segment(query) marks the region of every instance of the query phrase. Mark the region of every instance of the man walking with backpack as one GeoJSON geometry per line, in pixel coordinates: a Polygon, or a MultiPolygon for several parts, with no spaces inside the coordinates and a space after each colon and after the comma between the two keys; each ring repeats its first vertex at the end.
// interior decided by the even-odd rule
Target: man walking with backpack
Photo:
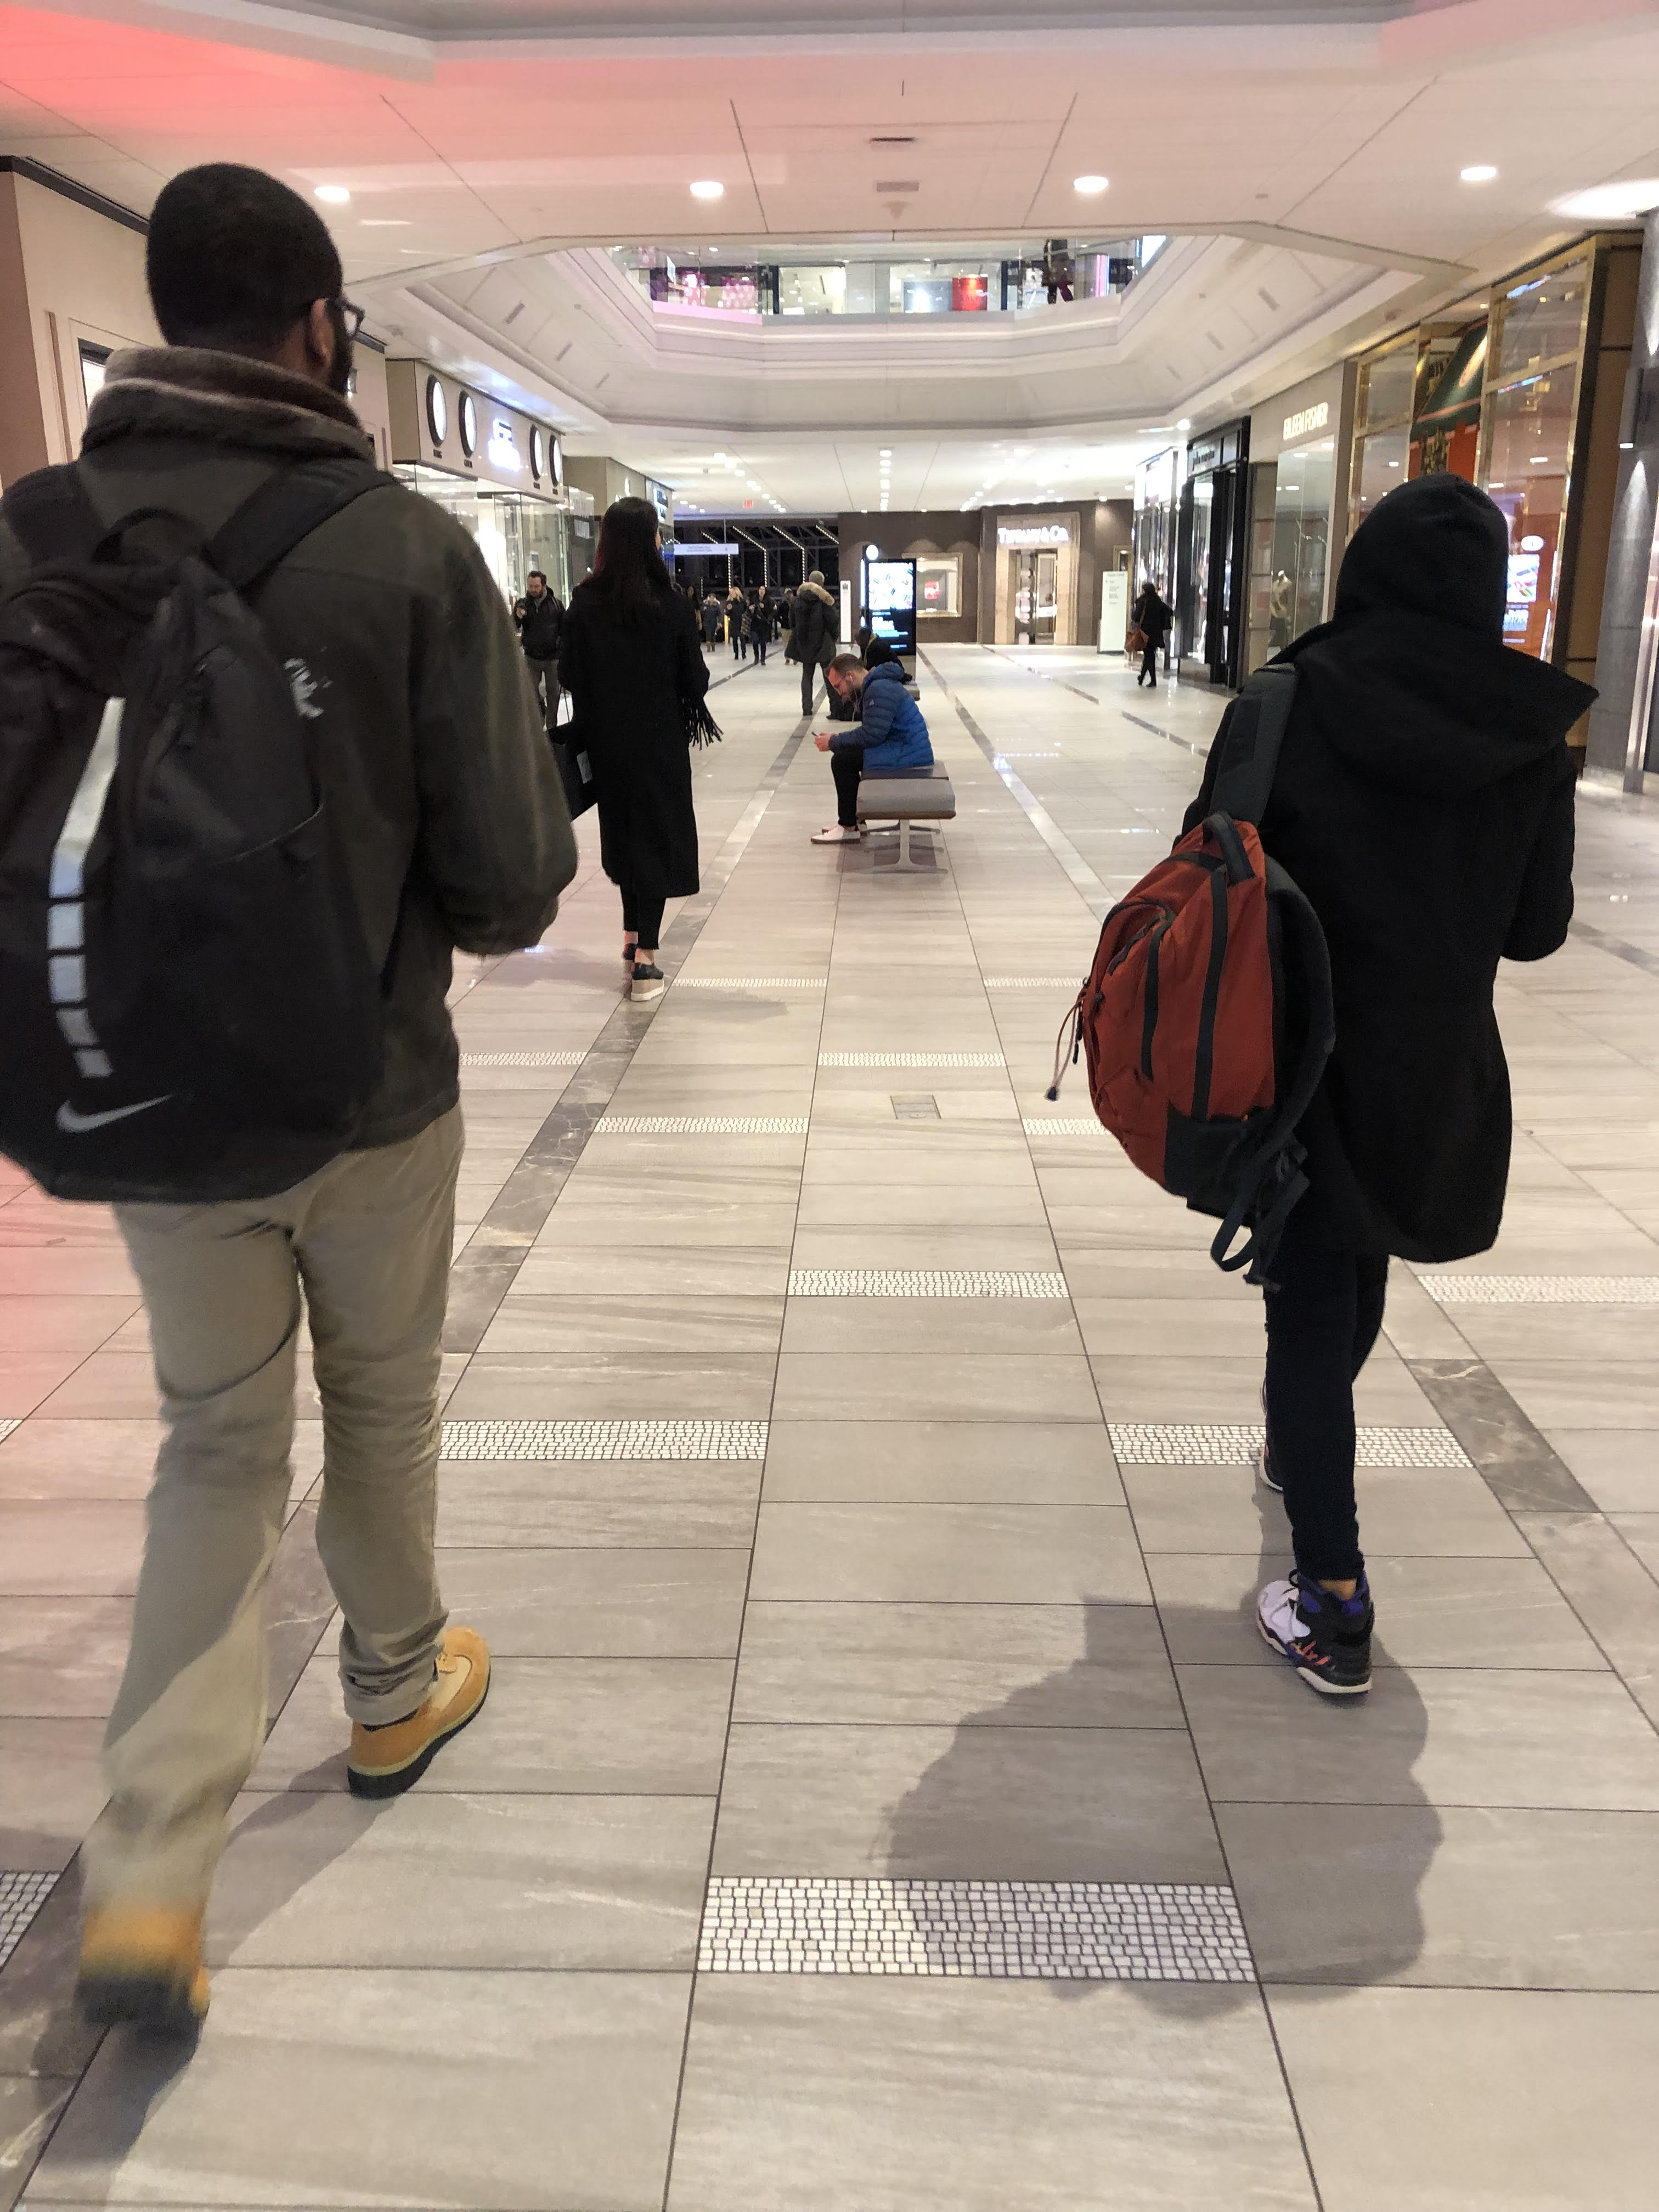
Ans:
{"type": "MultiPolygon", "coordinates": [[[[484,1700],[490,1661],[476,1632],[447,1626],[434,1566],[440,1351],[461,1146],[457,1047],[445,1005],[453,947],[499,953],[537,941],[575,867],[569,820],[509,616],[471,541],[437,506],[380,477],[346,397],[356,323],[331,237],[309,203],[257,170],[213,165],[167,184],[149,222],[148,282],[165,346],[118,356],[91,412],[81,462],[13,486],[0,509],[0,731],[12,764],[37,757],[56,843],[0,886],[0,1141],[61,1193],[111,1196],[145,1298],[165,1419],[127,1666],[105,1741],[110,1802],[87,1841],[81,2002],[91,2019],[187,2028],[207,2009],[202,1921],[230,1804],[255,1763],[267,1722],[263,1588],[283,1525],[302,1293],[324,1415],[325,1468],[316,1540],[343,1614],[339,1646],[354,1791],[384,1796],[406,1788],[484,1700]],[[85,558],[87,654],[54,660],[51,681],[69,684],[56,752],[26,752],[29,687],[20,679],[49,604],[62,638],[81,634],[66,547],[85,558]],[[219,640],[215,653],[176,665],[141,602],[219,640]],[[348,1069],[289,1065],[308,1049],[307,1010],[337,1029],[348,1069]],[[122,562],[90,564],[90,542],[139,510],[166,510],[121,537],[122,562]],[[13,924],[30,895],[44,907],[37,974],[13,924]],[[130,1021],[103,979],[120,968],[149,980],[130,1021]],[[301,947],[258,926],[280,896],[307,935],[301,947]],[[262,809],[283,827],[275,873],[260,875],[262,809]],[[240,873],[204,866],[223,820],[240,873]],[[76,729],[72,792],[48,785],[76,729]],[[131,641],[101,670],[96,652],[131,619],[131,641]],[[42,1066],[62,1087],[31,1120],[42,1066]],[[120,927],[136,881],[146,928],[120,927]],[[184,755],[150,737],[181,726],[193,741],[184,755]],[[168,951],[143,969],[152,927],[168,951]]],[[[0,820],[9,863],[34,808],[0,820]]]]}
{"type": "MultiPolygon", "coordinates": [[[[1498,960],[1540,960],[1563,944],[1572,911],[1574,773],[1565,735],[1595,696],[1587,686],[1504,645],[1509,528],[1498,506],[1468,482],[1442,472],[1389,494],[1357,531],[1341,566],[1333,622],[1304,634],[1269,666],[1293,668],[1296,681],[1270,795],[1256,814],[1262,848],[1311,905],[1328,948],[1334,1043],[1311,1105],[1297,1125],[1308,1184],[1265,1268],[1267,1341],[1261,1479],[1282,1493],[1294,1543],[1295,1571],[1259,1593],[1259,1631],[1316,1692],[1355,1697],[1370,1687],[1373,1610],[1357,1523],[1353,1386],[1382,1327],[1389,1256],[1441,1263],[1489,1249],[1501,1224],[1512,1133],[1508,1074],[1492,999],[1498,960]]],[[[1210,818],[1230,728],[1244,702],[1228,710],[1186,830],[1210,818]]]]}

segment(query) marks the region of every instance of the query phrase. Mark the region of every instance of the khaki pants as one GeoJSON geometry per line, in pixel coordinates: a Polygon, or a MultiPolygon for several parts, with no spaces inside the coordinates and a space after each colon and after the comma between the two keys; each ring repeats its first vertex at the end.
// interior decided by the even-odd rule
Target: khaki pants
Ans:
{"type": "Polygon", "coordinates": [[[204,1902],[233,1801],[258,1757],[268,1721],[263,1589],[281,1533],[289,1484],[302,1286],[325,1425],[325,1468],[317,1545],[343,1615],[339,1667],[349,1716],[388,1723],[414,1711],[427,1693],[444,1625],[434,1556],[441,1343],[463,1131],[456,1108],[404,1144],[344,1155],[281,1196],[262,1201],[120,1206],[117,1217],[145,1296],[166,1427],[153,1486],[129,1659],[105,1741],[105,1772],[112,1796],[85,1845],[86,1887],[92,1904],[194,1905],[204,1902]]]}

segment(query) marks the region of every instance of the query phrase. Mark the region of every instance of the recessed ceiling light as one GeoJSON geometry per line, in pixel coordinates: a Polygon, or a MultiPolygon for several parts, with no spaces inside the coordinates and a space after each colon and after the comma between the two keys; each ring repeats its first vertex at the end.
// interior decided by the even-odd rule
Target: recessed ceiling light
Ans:
{"type": "Polygon", "coordinates": [[[1539,465],[1547,464],[1550,457],[1547,454],[1542,454],[1529,457],[1529,465],[1539,465]]]}
{"type": "Polygon", "coordinates": [[[882,459],[890,459],[893,449],[886,448],[878,449],[878,457],[882,459]]]}
{"type": "Polygon", "coordinates": [[[1182,418],[1175,427],[1177,432],[1183,434],[1190,431],[1192,425],[1189,418],[1182,418]]]}
{"type": "Polygon", "coordinates": [[[330,204],[343,204],[348,203],[351,196],[349,188],[340,185],[326,184],[315,186],[313,195],[319,200],[330,204]]]}
{"type": "Polygon", "coordinates": [[[1469,184],[1484,184],[1495,180],[1498,173],[1497,167],[1488,164],[1475,164],[1462,168],[1460,172],[1461,181],[1469,184]]]}
{"type": "Polygon", "coordinates": [[[714,201],[723,196],[725,189],[723,183],[711,179],[693,181],[690,187],[691,195],[702,200],[714,201]]]}
{"type": "Polygon", "coordinates": [[[364,218],[360,220],[360,228],[403,228],[412,227],[410,219],[364,218]]]}
{"type": "Polygon", "coordinates": [[[1090,173],[1077,177],[1074,180],[1074,188],[1079,193],[1090,196],[1098,195],[1108,189],[1109,180],[1104,175],[1090,173]]]}

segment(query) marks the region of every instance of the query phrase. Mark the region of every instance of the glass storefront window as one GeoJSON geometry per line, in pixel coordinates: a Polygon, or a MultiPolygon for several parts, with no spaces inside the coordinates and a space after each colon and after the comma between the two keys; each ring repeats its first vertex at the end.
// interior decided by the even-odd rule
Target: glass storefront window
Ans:
{"type": "Polygon", "coordinates": [[[1510,533],[1509,580],[1504,629],[1506,642],[1541,659],[1552,653],[1561,571],[1561,541],[1567,512],[1584,341],[1594,265],[1591,254],[1583,252],[1509,292],[1495,307],[1482,415],[1480,483],[1507,517],[1510,533]]]}
{"type": "MultiPolygon", "coordinates": [[[[1335,440],[1328,438],[1283,453],[1279,462],[1274,501],[1272,576],[1269,589],[1268,636],[1271,650],[1277,651],[1323,619],[1335,477],[1335,440]]],[[[1399,474],[1390,472],[1390,483],[1401,481],[1399,474]]]]}
{"type": "Polygon", "coordinates": [[[1412,413],[1418,357],[1415,338],[1395,346],[1362,363],[1356,392],[1356,428],[1361,433],[1408,420],[1412,413]]]}
{"type": "Polygon", "coordinates": [[[475,540],[504,599],[510,602],[524,594],[526,579],[532,568],[539,568],[553,591],[567,602],[570,592],[567,515],[544,501],[487,487],[422,464],[402,464],[393,470],[398,478],[446,509],[475,540]]]}

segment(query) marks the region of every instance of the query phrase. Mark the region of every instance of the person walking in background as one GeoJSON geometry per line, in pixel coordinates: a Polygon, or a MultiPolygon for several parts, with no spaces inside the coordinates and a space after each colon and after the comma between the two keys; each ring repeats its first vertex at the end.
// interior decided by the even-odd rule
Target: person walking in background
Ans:
{"type": "Polygon", "coordinates": [[[719,642],[722,621],[722,606],[719,596],[711,587],[702,599],[701,609],[701,627],[703,643],[706,650],[712,652],[719,642]]]}
{"type": "MultiPolygon", "coordinates": [[[[328,673],[306,694],[313,756],[369,959],[384,973],[385,1069],[347,1148],[299,1183],[240,1195],[118,1205],[115,1216],[145,1299],[163,1423],[125,1669],[104,1740],[108,1802],[86,1841],[79,2003],[90,2020],[188,2031],[208,2010],[202,1923],[231,1808],[267,1731],[265,1584],[287,1514],[302,1291],[323,1416],[325,1459],[316,1544],[343,1614],[338,1663],[350,1729],[346,1777],[353,1791],[381,1797],[406,1789],[484,1701],[490,1654],[474,1631],[447,1626],[434,1553],[440,1359],[462,1139],[455,1039],[446,1006],[453,948],[501,955],[538,939],[576,863],[561,785],[507,607],[471,538],[434,502],[384,479],[313,529],[260,586],[256,616],[280,665],[328,673]]],[[[210,540],[252,493],[318,463],[374,465],[374,447],[346,400],[356,326],[334,243],[312,204],[258,170],[217,164],[184,171],[163,186],[149,218],[146,277],[163,344],[117,354],[91,408],[80,460],[66,469],[106,526],[140,509],[175,514],[210,540]]],[[[32,565],[9,517],[0,506],[0,591],[22,582],[32,565]]]]}
{"type": "Polygon", "coordinates": [[[740,587],[733,586],[726,602],[725,610],[728,633],[734,660],[745,657],[747,649],[747,601],[740,587]]]}
{"type": "Polygon", "coordinates": [[[750,647],[757,663],[764,665],[772,629],[771,612],[765,591],[757,592],[750,604],[747,615],[747,632],[750,647]]]}
{"type": "Polygon", "coordinates": [[[560,678],[574,697],[574,725],[594,766],[605,873],[621,890],[624,958],[630,970],[630,998],[644,1003],[661,996],[665,984],[657,957],[665,899],[694,895],[699,888],[698,844],[689,750],[693,737],[713,730],[702,705],[709,679],[689,605],[674,591],[662,556],[656,510],[642,498],[626,498],[611,505],[603,520],[592,572],[574,593],[564,625],[560,678]]]}
{"type": "Polygon", "coordinates": [[[559,705],[557,665],[560,629],[564,612],[563,602],[550,589],[544,573],[532,569],[527,577],[523,614],[520,625],[520,638],[549,732],[556,726],[559,705]]]}
{"type": "Polygon", "coordinates": [[[1137,681],[1137,689],[1146,684],[1155,687],[1158,680],[1157,657],[1172,627],[1173,614],[1149,577],[1145,580],[1131,613],[1131,624],[1140,633],[1142,658],[1137,681]]]}
{"type": "Polygon", "coordinates": [[[811,714],[819,670],[826,670],[834,656],[838,636],[838,612],[836,599],[825,586],[822,570],[812,570],[796,597],[791,637],[787,656],[799,662],[801,669],[802,716],[811,714]]]}
{"type": "MultiPolygon", "coordinates": [[[[1290,1215],[1267,1288],[1264,1481],[1282,1494],[1294,1546],[1295,1570],[1260,1591],[1260,1632],[1317,1692],[1352,1697],[1369,1687],[1373,1615],[1356,1508],[1354,1383],[1382,1323],[1389,1256],[1443,1263],[1488,1250],[1501,1225],[1512,1134],[1508,1073],[1492,1000],[1498,960],[1541,960],[1564,943],[1571,912],[1575,773],[1565,733],[1595,698],[1589,687],[1504,644],[1509,539],[1506,517],[1485,494],[1456,476],[1438,472],[1395,489],[1362,521],[1342,562],[1332,622],[1309,631],[1273,665],[1293,666],[1297,684],[1272,793],[1259,825],[1264,850],[1291,875],[1316,911],[1330,950],[1336,1041],[1324,1080],[1300,1129],[1310,1187],[1290,1215]]],[[[1223,744],[1219,734],[1188,829],[1206,817],[1223,744]]]]}

